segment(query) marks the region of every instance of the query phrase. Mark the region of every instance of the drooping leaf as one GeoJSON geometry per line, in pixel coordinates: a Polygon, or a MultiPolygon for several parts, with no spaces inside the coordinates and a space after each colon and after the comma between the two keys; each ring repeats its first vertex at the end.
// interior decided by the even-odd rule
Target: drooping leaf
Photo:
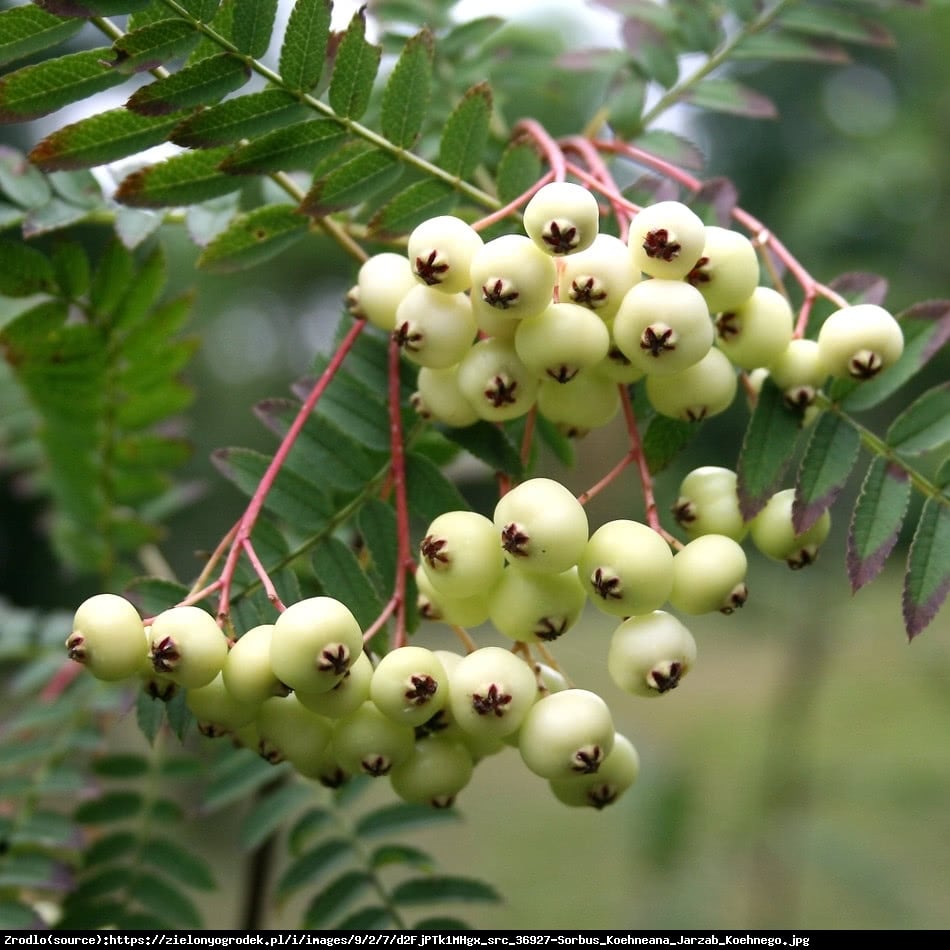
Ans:
{"type": "Polygon", "coordinates": [[[689,207],[707,224],[728,228],[735,208],[738,202],[738,192],[734,184],[728,179],[721,176],[705,180],[703,186],[689,199],[689,207]]]}
{"type": "Polygon", "coordinates": [[[694,170],[700,170],[704,167],[706,159],[699,146],[684,136],[664,129],[652,129],[636,137],[635,144],[645,150],[684,168],[694,170]]]}
{"type": "Polygon", "coordinates": [[[214,890],[215,880],[210,866],[204,858],[187,849],[173,839],[153,837],[144,844],[141,852],[144,863],[162,872],[174,881],[190,888],[201,890],[214,890]]]}
{"type": "Polygon", "coordinates": [[[488,83],[480,83],[468,89],[445,122],[440,142],[438,160],[439,166],[449,173],[463,179],[469,179],[482,160],[488,138],[492,107],[492,96],[488,83]]]}
{"type": "Polygon", "coordinates": [[[933,620],[950,591],[950,501],[945,495],[928,499],[924,506],[910,548],[902,598],[903,616],[908,637],[913,639],[933,620]]]}
{"type": "Polygon", "coordinates": [[[321,175],[313,184],[300,205],[301,212],[317,218],[362,203],[378,191],[394,183],[404,169],[395,156],[384,150],[366,146],[362,141],[348,144],[320,164],[332,163],[333,169],[321,175]]]}
{"type": "Polygon", "coordinates": [[[312,799],[312,789],[303,783],[290,782],[261,797],[254,805],[242,823],[239,839],[240,846],[249,851],[257,848],[275,833],[299,808],[312,799]]]}
{"type": "Polygon", "coordinates": [[[528,191],[541,177],[541,160],[536,149],[530,144],[516,141],[508,145],[501,157],[496,174],[496,185],[500,200],[506,204],[516,199],[528,191]]]}
{"type": "Polygon", "coordinates": [[[864,382],[850,384],[846,394],[842,399],[842,406],[850,411],[861,411],[872,407],[891,395],[907,381],[950,341],[950,300],[933,300],[916,304],[898,315],[904,338],[904,350],[898,362],[872,379],[864,382]]]}
{"type": "Polygon", "coordinates": [[[193,204],[231,193],[240,187],[240,180],[218,171],[218,166],[228,152],[227,146],[218,148],[182,153],[128,175],[120,184],[115,199],[125,204],[136,207],[157,208],[193,204]]]}
{"type": "Polygon", "coordinates": [[[367,872],[360,870],[351,870],[344,873],[335,879],[316,895],[307,907],[304,916],[304,926],[311,929],[322,929],[330,921],[346,908],[372,884],[372,878],[367,872]]]}
{"type": "Polygon", "coordinates": [[[459,195],[447,184],[438,180],[426,179],[412,184],[384,204],[371,218],[368,227],[375,236],[401,235],[411,231],[415,226],[423,221],[436,216],[450,213],[457,203],[459,195]]]}
{"type": "Polygon", "coordinates": [[[878,576],[897,541],[906,512],[911,492],[911,485],[906,472],[881,457],[876,457],[866,473],[849,526],[847,548],[847,569],[853,593],[878,576]]]}
{"type": "Polygon", "coordinates": [[[52,263],[42,252],[22,242],[0,238],[0,294],[10,297],[24,297],[43,292],[52,292],[56,285],[56,278],[52,263]]]}
{"type": "Polygon", "coordinates": [[[177,18],[169,18],[147,24],[139,29],[125,33],[113,45],[114,57],[111,63],[113,69],[125,74],[129,74],[152,69],[178,56],[186,53],[198,42],[199,34],[188,22],[177,18]]]}
{"type": "Polygon", "coordinates": [[[148,694],[143,688],[136,694],[136,723],[140,731],[149,744],[153,744],[165,719],[164,703],[159,699],[148,694]]]}
{"type": "MultiPolygon", "coordinates": [[[[264,502],[264,508],[300,530],[315,532],[326,526],[333,514],[333,506],[318,485],[283,467],[274,480],[264,502]]],[[[271,461],[268,456],[248,449],[231,448],[217,451],[213,457],[216,467],[245,493],[251,495],[255,492],[271,461]]]]}
{"type": "Polygon", "coordinates": [[[193,901],[175,885],[156,875],[138,868],[128,884],[130,891],[144,907],[161,908],[161,921],[188,929],[200,929],[202,925],[201,915],[193,901]]]}
{"type": "Polygon", "coordinates": [[[412,146],[419,134],[428,109],[431,90],[434,38],[427,27],[408,40],[390,75],[383,93],[381,108],[381,128],[385,137],[395,145],[405,148],[412,146]]]}
{"type": "Polygon", "coordinates": [[[251,70],[241,59],[228,53],[221,53],[203,59],[168,76],[157,79],[134,92],[125,105],[128,109],[141,115],[152,116],[163,115],[216,102],[242,86],[250,79],[251,70]]]}
{"type": "Polygon", "coordinates": [[[468,510],[470,506],[452,481],[447,478],[434,463],[427,458],[415,452],[409,452],[406,457],[406,477],[407,495],[410,511],[429,523],[445,511],[468,510]]]}
{"type": "Polygon", "coordinates": [[[200,269],[219,274],[230,273],[254,267],[282,252],[305,236],[308,230],[308,221],[290,205],[264,205],[246,214],[238,216],[204,248],[196,263],[200,269]]]}
{"type": "Polygon", "coordinates": [[[273,30],[278,0],[233,0],[234,6],[232,35],[231,39],[240,51],[254,58],[260,58],[267,51],[273,30]]]}
{"type": "Polygon", "coordinates": [[[82,27],[81,21],[74,19],[65,19],[47,12],[34,5],[24,5],[0,12],[0,67],[55,46],[72,36],[82,27]]]}
{"type": "Polygon", "coordinates": [[[399,844],[385,844],[376,848],[370,856],[370,863],[372,867],[379,868],[394,864],[405,865],[420,869],[431,870],[435,863],[431,855],[414,846],[399,844]]]}
{"type": "Polygon", "coordinates": [[[251,750],[244,748],[233,751],[216,764],[204,795],[202,806],[205,812],[212,813],[245,797],[256,789],[276,780],[288,770],[289,766],[285,763],[273,765],[251,750]]]}
{"type": "Polygon", "coordinates": [[[364,114],[368,106],[381,56],[381,48],[366,41],[365,10],[361,9],[354,14],[338,46],[328,93],[330,105],[338,115],[356,120],[364,114]]]}
{"type": "Polygon", "coordinates": [[[301,91],[309,91],[319,82],[324,68],[329,37],[332,5],[329,0],[297,0],[289,18],[280,54],[279,66],[281,75],[288,88],[301,91]]]}
{"type": "Polygon", "coordinates": [[[324,591],[331,592],[352,611],[363,630],[367,629],[381,614],[383,603],[378,591],[363,569],[351,547],[337,538],[331,537],[316,548],[313,557],[314,572],[324,591]]]}
{"type": "Polygon", "coordinates": [[[263,174],[284,170],[311,169],[314,164],[326,156],[337,151],[347,138],[346,130],[338,123],[330,119],[315,119],[285,127],[263,135],[259,138],[238,148],[222,162],[221,169],[230,174],[263,174]]]}
{"type": "Polygon", "coordinates": [[[434,809],[428,806],[400,802],[382,806],[361,817],[356,826],[357,834],[361,837],[377,837],[414,828],[425,827],[435,824],[458,820],[458,813],[453,809],[434,809]]]}
{"type": "Polygon", "coordinates": [[[128,790],[107,792],[98,798],[84,802],[77,807],[74,816],[77,821],[83,824],[101,824],[124,820],[140,813],[144,804],[144,799],[140,793],[128,790]]]}
{"type": "Polygon", "coordinates": [[[773,30],[768,32],[751,33],[742,38],[732,52],[733,58],[773,61],[815,62],[829,64],[840,64],[849,62],[849,56],[844,48],[824,37],[820,39],[783,31],[773,30]]]}
{"type": "Polygon", "coordinates": [[[655,81],[667,88],[675,84],[679,73],[676,52],[670,37],[670,31],[662,29],[642,19],[628,18],[623,25],[623,36],[627,49],[638,68],[647,78],[655,81]]]}
{"type": "Polygon", "coordinates": [[[780,480],[789,463],[800,433],[800,416],[784,404],[782,391],[767,378],[762,388],[745,433],[737,467],[739,503],[743,516],[747,521],[760,511],[777,488],[780,480]]]}
{"type": "Polygon", "coordinates": [[[180,122],[169,137],[170,141],[184,147],[205,148],[234,143],[241,139],[251,139],[304,118],[309,110],[288,93],[278,89],[269,89],[233,98],[192,115],[180,122]]]}
{"type": "Polygon", "coordinates": [[[123,83],[127,78],[102,64],[108,60],[110,49],[106,47],[76,52],[23,67],[0,78],[0,122],[21,122],[47,115],[63,107],[123,83]]]}
{"type": "Polygon", "coordinates": [[[333,819],[333,813],[321,807],[312,807],[305,812],[294,824],[288,833],[288,844],[291,854],[298,856],[302,854],[308,846],[315,835],[319,834],[333,819]]]}
{"type": "Polygon", "coordinates": [[[494,887],[478,879],[460,876],[434,875],[426,877],[412,878],[401,882],[393,889],[392,896],[393,902],[400,905],[418,905],[446,901],[479,902],[497,903],[501,901],[501,896],[494,887]]]}
{"type": "Polygon", "coordinates": [[[822,415],[815,425],[808,442],[798,473],[792,510],[793,525],[796,533],[800,534],[810,528],[833,503],[842,489],[857,459],[860,443],[860,436],[857,430],[838,414],[829,412],[822,415]]]}
{"type": "Polygon", "coordinates": [[[311,884],[343,858],[352,853],[352,843],[344,838],[335,837],[326,839],[293,861],[281,876],[275,887],[275,896],[282,901],[302,887],[311,884]]]}
{"type": "Polygon", "coordinates": [[[844,42],[880,46],[893,46],[893,37],[884,24],[848,10],[824,6],[809,5],[802,7],[791,6],[782,12],[780,20],[783,28],[814,35],[824,39],[831,38],[844,42]]]}
{"type": "Polygon", "coordinates": [[[922,395],[902,411],[889,428],[886,435],[887,443],[903,455],[917,455],[950,443],[950,381],[934,387],[922,395]]]}
{"type": "Polygon", "coordinates": [[[720,77],[703,79],[693,87],[683,99],[688,104],[713,111],[727,113],[753,119],[775,118],[777,114],[776,106],[767,96],[748,88],[733,80],[720,77]]]}
{"type": "Polygon", "coordinates": [[[867,272],[849,272],[838,276],[829,282],[829,286],[847,299],[852,305],[866,303],[882,305],[888,290],[888,280],[881,275],[867,272]]]}

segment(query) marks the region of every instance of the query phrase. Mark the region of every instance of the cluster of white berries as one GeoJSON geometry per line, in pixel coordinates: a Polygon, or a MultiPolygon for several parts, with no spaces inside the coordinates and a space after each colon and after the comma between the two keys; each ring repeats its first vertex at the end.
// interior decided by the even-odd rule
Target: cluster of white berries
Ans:
{"type": "Polygon", "coordinates": [[[373,663],[364,649],[361,627],[346,606],[332,597],[311,597],[287,607],[273,624],[252,627],[231,645],[210,614],[196,607],[178,606],[162,612],[146,627],[134,605],[116,594],[97,594],[78,608],[67,644],[68,654],[100,679],[111,681],[140,677],[152,693],[166,699],[180,686],[202,733],[212,737],[230,735],[272,763],[287,761],[301,774],[335,788],[351,775],[387,776],[396,795],[407,801],[447,807],[468,783],[478,760],[515,744],[529,769],[548,781],[554,794],[567,804],[604,807],[636,781],[639,758],[631,742],[616,732],[607,703],[590,691],[568,687],[563,677],[550,667],[532,666],[505,648],[488,646],[463,654],[414,646],[398,647],[373,663]]]}
{"type": "Polygon", "coordinates": [[[815,340],[793,337],[794,317],[786,296],[759,283],[760,267],[754,244],[739,232],[706,224],[679,201],[662,201],[643,208],[634,219],[626,242],[599,230],[598,200],[586,188],[567,181],[542,186],[524,208],[524,234],[508,234],[485,242],[467,222],[448,214],[427,220],[410,233],[407,255],[383,252],[365,261],[349,299],[352,311],[396,336],[407,358],[420,366],[415,404],[420,413],[453,427],[516,418],[534,408],[572,435],[609,423],[620,406],[617,385],[643,380],[648,400],[660,414],[688,420],[701,419],[727,410],[737,393],[737,371],[766,369],[791,403],[805,407],[828,376],[868,379],[893,363],[903,351],[903,336],[898,322],[882,307],[866,304],[842,308],[827,318],[815,340]]]}

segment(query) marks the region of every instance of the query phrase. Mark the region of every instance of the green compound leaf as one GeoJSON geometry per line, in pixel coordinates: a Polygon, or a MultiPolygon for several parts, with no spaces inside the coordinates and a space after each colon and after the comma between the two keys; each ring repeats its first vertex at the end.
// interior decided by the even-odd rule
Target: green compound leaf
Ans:
{"type": "Polygon", "coordinates": [[[338,150],[348,137],[344,128],[332,119],[315,119],[275,130],[237,149],[221,163],[221,169],[230,174],[263,174],[285,170],[310,170],[315,163],[338,150]]]}
{"type": "Polygon", "coordinates": [[[285,899],[303,887],[313,883],[335,864],[352,853],[353,844],[345,838],[329,838],[303,854],[291,863],[279,880],[275,889],[275,895],[280,901],[285,899]]]}
{"type": "Polygon", "coordinates": [[[495,888],[480,880],[462,876],[434,875],[426,877],[409,879],[401,882],[395,887],[391,895],[394,903],[402,905],[416,905],[451,901],[501,903],[501,897],[495,888]]]}
{"type": "MultiPolygon", "coordinates": [[[[300,530],[315,532],[325,527],[333,515],[333,506],[318,484],[303,477],[283,467],[279,472],[264,502],[264,509],[300,530]]],[[[246,494],[252,496],[271,462],[270,456],[248,449],[232,448],[219,450],[213,454],[213,460],[217,468],[246,494]]]]}
{"type": "Polygon", "coordinates": [[[335,879],[310,902],[304,914],[304,927],[311,929],[322,929],[341,911],[345,909],[373,884],[373,877],[364,871],[352,870],[346,872],[335,879]]]}
{"type": "Polygon", "coordinates": [[[911,493],[911,484],[906,472],[878,456],[872,463],[865,476],[849,527],[846,561],[852,592],[856,592],[879,574],[896,543],[904,520],[911,493]]]}
{"type": "Polygon", "coordinates": [[[766,96],[730,79],[716,77],[704,80],[696,84],[684,98],[684,102],[705,109],[755,119],[775,118],[778,113],[774,102],[766,96]]]}
{"type": "Polygon", "coordinates": [[[950,502],[945,495],[928,499],[923,508],[919,522],[910,547],[904,585],[902,603],[905,626],[909,638],[913,639],[933,620],[950,590],[950,502]]]}
{"type": "Polygon", "coordinates": [[[199,890],[214,890],[215,882],[209,863],[173,840],[165,838],[151,838],[143,844],[141,851],[141,861],[162,872],[178,883],[199,890]]]}
{"type": "Polygon", "coordinates": [[[62,16],[73,17],[114,16],[141,10],[149,4],[150,0],[36,0],[37,4],[50,12],[62,16]]]}
{"type": "Polygon", "coordinates": [[[460,510],[469,510],[470,506],[453,482],[447,478],[433,462],[418,453],[409,452],[406,458],[406,483],[409,508],[416,515],[429,522],[444,512],[460,510]]]}
{"type": "Polygon", "coordinates": [[[312,839],[321,833],[334,818],[333,813],[323,808],[315,807],[306,811],[294,824],[288,833],[288,846],[291,853],[296,856],[300,856],[305,850],[312,839]]]}
{"type": "Polygon", "coordinates": [[[356,832],[360,837],[378,837],[417,828],[459,820],[459,814],[454,808],[434,809],[425,805],[397,802],[376,809],[361,817],[357,823],[356,832]]]}
{"type": "Polygon", "coordinates": [[[643,449],[650,473],[655,474],[666,468],[678,454],[694,437],[698,431],[697,424],[657,414],[649,420],[643,438],[643,449]]]}
{"type": "Polygon", "coordinates": [[[232,34],[231,38],[240,51],[254,58],[259,58],[267,51],[273,30],[278,0],[233,0],[234,6],[232,34]]]}
{"type": "Polygon", "coordinates": [[[513,201],[522,195],[538,181],[542,173],[541,159],[536,149],[532,145],[522,142],[513,142],[503,152],[496,174],[496,185],[499,197],[503,205],[513,201]]]}
{"type": "Polygon", "coordinates": [[[322,217],[334,211],[342,210],[362,203],[378,191],[393,184],[402,173],[403,167],[395,156],[388,152],[367,146],[362,141],[348,144],[321,163],[322,167],[332,163],[333,169],[316,180],[300,205],[301,212],[316,217],[322,217]]]}
{"type": "Polygon", "coordinates": [[[120,754],[106,755],[98,759],[93,764],[93,770],[96,774],[106,778],[127,778],[140,776],[148,772],[148,762],[145,757],[135,754],[120,754]]]}
{"type": "Polygon", "coordinates": [[[832,64],[841,64],[849,62],[849,56],[844,48],[822,36],[821,40],[806,36],[801,36],[788,32],[770,31],[763,33],[755,33],[745,36],[733,50],[732,55],[737,61],[743,59],[792,62],[806,62],[832,64]]]}
{"type": "Polygon", "coordinates": [[[198,42],[199,34],[189,23],[176,17],[153,22],[123,35],[113,44],[114,58],[111,64],[114,69],[123,74],[129,74],[152,69],[178,56],[186,54],[198,42]]]}
{"type": "Polygon", "coordinates": [[[289,18],[280,54],[279,69],[285,84],[292,89],[307,92],[317,85],[324,69],[330,32],[332,5],[330,0],[297,0],[289,18]]]}
{"type": "Polygon", "coordinates": [[[357,519],[357,526],[360,537],[370,557],[370,571],[377,590],[390,591],[394,589],[397,567],[397,553],[398,547],[396,517],[393,507],[377,499],[371,499],[360,509],[357,519]]]}
{"type": "Polygon", "coordinates": [[[408,148],[416,141],[426,115],[431,94],[432,66],[434,50],[434,37],[426,27],[408,40],[390,75],[383,93],[381,108],[381,129],[386,138],[399,147],[408,148]]]}
{"type": "Polygon", "coordinates": [[[200,929],[202,925],[201,915],[190,898],[175,886],[156,875],[136,867],[135,873],[129,876],[128,890],[144,908],[160,908],[161,920],[165,926],[174,925],[188,929],[200,929]]]}
{"type": "Polygon", "coordinates": [[[158,79],[139,89],[127,100],[126,107],[136,113],[147,116],[166,115],[170,113],[213,103],[239,88],[249,80],[251,72],[246,63],[229,53],[222,53],[202,59],[167,77],[158,79]]]}
{"type": "Polygon", "coordinates": [[[777,488],[781,478],[789,463],[800,434],[800,416],[785,405],[782,393],[768,378],[762,388],[745,433],[737,467],[739,504],[744,519],[749,520],[760,511],[777,488]]]}
{"type": "Polygon", "coordinates": [[[383,607],[383,602],[375,586],[363,569],[351,547],[337,538],[331,537],[316,549],[313,556],[313,568],[318,581],[325,592],[333,592],[333,596],[348,606],[365,631],[379,616],[383,607]]]}
{"type": "Polygon", "coordinates": [[[502,428],[480,420],[473,425],[463,428],[446,428],[442,431],[447,438],[496,471],[509,474],[518,479],[523,476],[523,467],[518,449],[502,428]]]}
{"type": "MultiPolygon", "coordinates": [[[[864,382],[840,382],[846,394],[841,399],[842,406],[849,411],[860,411],[873,407],[891,395],[918,372],[937,353],[950,341],[950,300],[930,300],[915,305],[898,315],[904,338],[904,350],[898,362],[872,379],[864,382]]],[[[838,392],[837,384],[831,395],[836,396],[838,392]]]]}
{"type": "Polygon", "coordinates": [[[307,234],[309,222],[290,205],[266,205],[233,219],[226,229],[216,236],[204,249],[198,259],[197,265],[200,269],[213,273],[222,274],[245,270],[263,263],[296,243],[307,234]]]}
{"type": "Polygon", "coordinates": [[[33,5],[24,5],[0,13],[0,66],[4,66],[19,59],[27,57],[57,45],[76,33],[82,27],[82,23],[75,19],[64,19],[49,13],[33,5]]]}
{"type": "Polygon", "coordinates": [[[343,930],[375,930],[387,928],[397,924],[390,910],[378,905],[370,905],[359,909],[338,922],[336,929],[343,930]]]}
{"type": "Polygon", "coordinates": [[[204,812],[212,813],[246,797],[257,789],[278,779],[291,768],[286,763],[273,765],[251,750],[246,748],[231,750],[215,765],[202,804],[204,812]]]}
{"type": "Polygon", "coordinates": [[[844,42],[875,46],[892,46],[894,41],[892,34],[880,23],[842,9],[812,6],[787,8],[781,15],[780,24],[787,29],[814,35],[824,39],[832,38],[844,42]]]}
{"type": "Polygon", "coordinates": [[[458,195],[450,186],[443,182],[435,180],[422,180],[414,183],[391,199],[373,215],[368,226],[371,233],[375,236],[397,236],[406,234],[423,221],[435,216],[447,214],[454,208],[458,201],[458,195]]]}
{"type": "Polygon", "coordinates": [[[298,782],[290,782],[261,797],[254,805],[243,822],[239,835],[239,844],[244,850],[251,851],[257,848],[278,831],[281,826],[306,803],[313,799],[313,789],[306,784],[298,782]]]}
{"type": "Polygon", "coordinates": [[[404,865],[424,870],[430,870],[435,866],[435,862],[431,855],[413,846],[398,844],[384,844],[375,849],[370,857],[370,865],[374,868],[379,868],[395,864],[404,865]]]}
{"type": "Polygon", "coordinates": [[[165,711],[164,704],[160,699],[149,696],[144,689],[137,692],[136,699],[136,722],[140,731],[149,744],[153,744],[165,720],[165,711]]]}
{"type": "Polygon", "coordinates": [[[139,814],[144,806],[144,801],[141,794],[133,791],[124,790],[104,794],[98,798],[82,803],[76,810],[74,814],[75,820],[82,824],[102,824],[125,820],[139,814]]]}
{"type": "Polygon", "coordinates": [[[181,114],[160,117],[140,116],[121,107],[91,116],[57,130],[38,143],[30,153],[30,161],[45,171],[92,168],[138,153],[165,141],[169,133],[181,119],[181,114]]]}
{"type": "Polygon", "coordinates": [[[354,14],[338,46],[328,93],[330,105],[338,115],[353,119],[359,119],[368,107],[381,56],[381,47],[369,43],[365,37],[365,8],[354,14]]]}
{"type": "Polygon", "coordinates": [[[230,99],[195,114],[181,122],[169,137],[171,141],[184,147],[204,148],[233,143],[243,138],[251,139],[304,118],[307,113],[307,108],[283,90],[270,89],[230,99]]]}
{"type": "Polygon", "coordinates": [[[84,867],[90,868],[122,858],[131,853],[136,846],[137,838],[133,832],[128,830],[121,830],[106,834],[96,839],[87,847],[84,856],[84,867]]]}
{"type": "Polygon", "coordinates": [[[798,473],[792,510],[792,518],[795,531],[800,534],[810,528],[835,501],[843,487],[857,459],[860,443],[860,436],[857,430],[838,414],[826,413],[819,418],[809,439],[798,473]]]}
{"type": "Polygon", "coordinates": [[[911,404],[893,421],[886,434],[887,443],[903,455],[918,455],[950,443],[950,381],[930,389],[911,404]]]}
{"type": "Polygon", "coordinates": [[[56,285],[56,275],[52,264],[45,254],[23,243],[0,238],[0,294],[10,297],[24,297],[43,292],[52,292],[56,285]]]}
{"type": "Polygon", "coordinates": [[[129,206],[147,208],[159,208],[199,203],[233,192],[241,186],[240,181],[219,171],[218,166],[229,150],[227,146],[177,155],[129,175],[120,183],[115,199],[129,206]]]}
{"type": "Polygon", "coordinates": [[[469,89],[458,103],[446,121],[440,141],[438,163],[445,171],[462,179],[470,178],[482,159],[488,139],[492,108],[492,93],[487,83],[479,83],[469,89]]]}
{"type": "Polygon", "coordinates": [[[102,64],[108,60],[111,49],[107,47],[73,53],[21,68],[0,78],[0,122],[21,122],[47,115],[63,107],[125,82],[127,78],[102,64]]]}

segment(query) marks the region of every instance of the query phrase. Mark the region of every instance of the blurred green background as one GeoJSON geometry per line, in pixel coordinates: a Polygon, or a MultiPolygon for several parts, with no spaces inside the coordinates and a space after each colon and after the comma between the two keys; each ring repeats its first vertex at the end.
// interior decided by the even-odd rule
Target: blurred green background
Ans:
{"type": "MultiPolygon", "coordinates": [[[[642,757],[642,778],[620,803],[598,814],[559,805],[511,749],[482,763],[459,801],[463,823],[420,834],[419,843],[439,856],[444,871],[483,877],[507,896],[504,905],[461,911],[477,927],[552,928],[803,928],[942,929],[950,926],[946,889],[950,873],[950,625],[946,608],[917,642],[907,645],[899,613],[904,537],[881,578],[852,598],[844,566],[844,532],[853,483],[842,500],[834,534],[816,567],[795,574],[750,553],[750,602],[737,616],[696,618],[690,625],[699,643],[699,664],[678,690],[654,701],[624,696],[605,677],[605,656],[611,621],[593,612],[554,651],[577,685],[601,691],[642,757]]],[[[941,2],[926,12],[905,7],[887,14],[897,48],[858,52],[858,65],[745,68],[745,81],[775,98],[782,116],[774,122],[683,116],[709,156],[707,174],[732,177],[745,207],[768,224],[820,279],[855,269],[880,271],[892,282],[888,302],[896,312],[918,300],[948,295],[947,243],[950,208],[950,8],[941,2]]],[[[257,399],[283,394],[331,334],[356,268],[316,238],[304,250],[240,278],[199,275],[194,327],[205,343],[190,373],[198,395],[190,435],[197,448],[187,476],[207,486],[200,503],[172,523],[164,555],[184,577],[197,572],[196,551],[209,549],[239,513],[242,499],[210,469],[209,452],[226,444],[270,448],[273,442],[249,411],[257,399]]],[[[1,591],[17,603],[71,608],[88,591],[86,578],[61,577],[45,549],[36,509],[25,505],[5,483],[0,518],[19,543],[1,591]]],[[[658,484],[660,506],[669,507],[683,473],[701,463],[733,465],[744,417],[739,413],[713,423],[658,484]]],[[[548,458],[542,466],[580,491],[623,452],[620,430],[609,430],[580,443],[576,470],[565,474],[548,458]]],[[[208,926],[235,926],[233,828],[226,817],[207,831],[217,843],[223,890],[208,903],[208,926]]],[[[642,514],[632,474],[591,504],[591,523],[642,514]]],[[[946,355],[868,422],[879,431],[911,392],[948,376],[946,355]]],[[[192,283],[194,250],[185,240],[169,235],[173,273],[182,288],[192,283]]],[[[452,636],[440,628],[425,628],[418,642],[446,646],[452,636]]],[[[294,926],[290,910],[269,920],[271,926],[294,926]]],[[[387,799],[388,788],[372,789],[368,801],[387,799]]],[[[489,631],[479,642],[501,642],[489,631]]]]}

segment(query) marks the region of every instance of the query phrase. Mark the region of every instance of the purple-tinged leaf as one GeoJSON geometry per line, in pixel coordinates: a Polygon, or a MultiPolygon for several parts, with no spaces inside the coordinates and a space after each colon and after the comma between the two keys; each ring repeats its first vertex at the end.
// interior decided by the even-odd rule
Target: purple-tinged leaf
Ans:
{"type": "Polygon", "coordinates": [[[878,575],[896,543],[906,512],[911,492],[909,477],[905,471],[880,457],[876,457],[867,471],[849,526],[846,561],[848,573],[853,593],[869,582],[878,575]]]}
{"type": "Polygon", "coordinates": [[[365,8],[361,8],[353,16],[338,46],[328,93],[330,105],[338,115],[353,119],[359,119],[368,107],[381,56],[381,47],[369,43],[365,37],[366,28],[365,8]]]}
{"type": "Polygon", "coordinates": [[[679,73],[678,61],[673,45],[665,32],[650,23],[630,18],[624,22],[622,30],[624,42],[632,57],[646,76],[668,89],[676,83],[679,73]]]}
{"type": "Polygon", "coordinates": [[[655,129],[646,132],[636,138],[634,144],[648,152],[683,168],[695,171],[701,170],[705,166],[706,157],[698,145],[682,135],[662,129],[655,129]]]}
{"type": "Polygon", "coordinates": [[[871,380],[860,383],[843,382],[839,390],[837,382],[832,393],[833,398],[840,398],[842,406],[849,411],[860,411],[873,407],[891,395],[914,376],[938,352],[950,341],[950,300],[932,300],[917,304],[897,315],[904,335],[904,351],[898,362],[871,380]],[[839,396],[839,392],[847,394],[839,396]]]}
{"type": "Polygon", "coordinates": [[[950,382],[946,382],[927,391],[906,408],[893,422],[886,433],[886,441],[901,454],[916,455],[950,444],[950,382]]]}
{"type": "Polygon", "coordinates": [[[879,306],[883,305],[888,289],[888,280],[881,275],[867,272],[849,272],[838,276],[829,283],[830,287],[848,300],[850,304],[874,304],[879,306]]]}
{"type": "Polygon", "coordinates": [[[800,433],[800,414],[786,405],[782,393],[770,379],[765,379],[745,434],[737,466],[739,504],[744,519],[749,520],[761,510],[778,488],[781,478],[789,464],[800,433]]]}
{"type": "Polygon", "coordinates": [[[894,45],[893,35],[880,23],[841,9],[834,9],[809,5],[788,8],[781,15],[781,26],[799,32],[812,34],[825,39],[832,38],[843,42],[886,47],[894,45]]]}
{"type": "Polygon", "coordinates": [[[799,469],[792,511],[793,526],[797,535],[809,529],[835,501],[843,487],[857,459],[860,443],[860,436],[857,430],[839,415],[829,412],[820,417],[811,434],[799,469]]]}
{"type": "Polygon", "coordinates": [[[846,50],[839,44],[827,41],[780,31],[770,31],[763,33],[754,33],[743,38],[733,51],[733,57],[737,59],[746,59],[794,62],[814,62],[830,64],[841,64],[850,62],[850,58],[846,50]]]}
{"type": "Polygon", "coordinates": [[[657,175],[645,174],[640,176],[629,185],[622,190],[622,195],[642,207],[649,204],[669,200],[679,200],[680,190],[676,183],[657,175]]]}
{"type": "Polygon", "coordinates": [[[730,79],[716,77],[703,80],[695,85],[683,98],[684,103],[709,110],[755,119],[771,119],[777,116],[777,109],[773,101],[763,94],[748,88],[730,79]]]}
{"type": "Polygon", "coordinates": [[[689,201],[690,206],[704,222],[726,228],[730,225],[732,213],[738,201],[738,193],[734,184],[728,179],[724,177],[717,177],[704,182],[701,188],[689,201]]]}
{"type": "Polygon", "coordinates": [[[945,495],[929,498],[924,506],[909,552],[902,602],[904,622],[908,636],[912,640],[933,620],[950,590],[950,499],[945,495]]]}

